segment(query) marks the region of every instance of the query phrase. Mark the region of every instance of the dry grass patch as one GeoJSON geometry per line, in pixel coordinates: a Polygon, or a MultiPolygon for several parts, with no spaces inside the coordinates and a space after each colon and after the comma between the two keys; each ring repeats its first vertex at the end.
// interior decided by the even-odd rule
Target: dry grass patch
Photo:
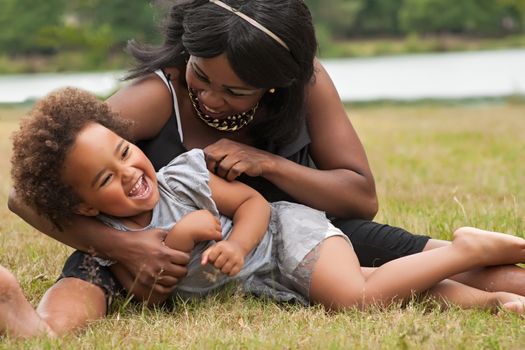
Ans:
{"type": "MultiPolygon", "coordinates": [[[[471,225],[513,233],[520,236],[525,236],[525,157],[525,105],[490,105],[465,107],[393,106],[350,108],[351,118],[365,145],[376,178],[381,207],[377,220],[440,238],[449,238],[454,228],[463,225],[471,225]]],[[[178,302],[171,308],[148,309],[132,304],[115,310],[104,320],[93,323],[87,330],[58,340],[38,339],[25,342],[3,339],[0,349],[120,349],[124,348],[151,349],[384,349],[400,348],[405,349],[520,349],[525,343],[524,319],[512,314],[494,315],[483,311],[450,309],[442,311],[427,303],[412,302],[406,307],[394,307],[382,312],[374,310],[366,312],[351,311],[331,315],[318,307],[304,308],[291,305],[280,305],[226,292],[207,299],[188,303],[178,302]]],[[[15,272],[32,304],[36,305],[47,288],[53,283],[71,249],[64,246],[35,231],[7,210],[5,205],[0,208],[0,263],[15,272]]],[[[25,109],[0,109],[0,198],[5,204],[10,186],[9,173],[10,135],[25,109]]]]}

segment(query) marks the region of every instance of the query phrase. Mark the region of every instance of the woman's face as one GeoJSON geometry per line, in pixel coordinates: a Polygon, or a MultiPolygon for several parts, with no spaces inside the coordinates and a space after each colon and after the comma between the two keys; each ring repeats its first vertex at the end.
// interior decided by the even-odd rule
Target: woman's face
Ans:
{"type": "Polygon", "coordinates": [[[209,116],[218,119],[223,119],[230,115],[240,113],[247,111],[257,104],[266,91],[265,89],[252,87],[244,82],[235,74],[228,61],[225,55],[223,54],[212,58],[202,58],[194,56],[190,56],[187,64],[186,73],[186,80],[188,87],[194,91],[198,98],[201,110],[209,116]]]}

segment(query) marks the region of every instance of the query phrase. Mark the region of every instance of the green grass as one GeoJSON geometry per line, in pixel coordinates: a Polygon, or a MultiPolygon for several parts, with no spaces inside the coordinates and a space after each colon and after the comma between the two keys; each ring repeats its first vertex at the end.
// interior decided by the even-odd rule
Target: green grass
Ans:
{"type": "MultiPolygon", "coordinates": [[[[350,117],[366,148],[376,179],[380,205],[378,220],[439,238],[449,238],[454,228],[463,225],[472,225],[511,233],[524,237],[525,230],[525,103],[477,105],[389,105],[349,107],[350,117]]],[[[284,349],[520,349],[525,343],[524,319],[510,314],[494,315],[484,311],[450,309],[442,312],[430,304],[412,302],[405,308],[393,307],[386,311],[327,313],[318,307],[306,308],[276,304],[228,293],[224,293],[215,297],[191,303],[176,303],[175,308],[151,310],[134,305],[112,312],[107,319],[93,323],[87,330],[58,340],[37,339],[23,342],[3,338],[0,349],[116,349],[127,348],[150,349],[178,348],[183,349],[242,349],[251,348],[284,349]]],[[[0,263],[14,272],[31,302],[36,306],[45,291],[55,280],[70,249],[35,231],[7,210],[5,205],[0,208],[0,263]]],[[[28,107],[12,108],[0,107],[0,199],[5,204],[10,186],[9,173],[10,134],[16,127],[18,119],[28,107]]]]}

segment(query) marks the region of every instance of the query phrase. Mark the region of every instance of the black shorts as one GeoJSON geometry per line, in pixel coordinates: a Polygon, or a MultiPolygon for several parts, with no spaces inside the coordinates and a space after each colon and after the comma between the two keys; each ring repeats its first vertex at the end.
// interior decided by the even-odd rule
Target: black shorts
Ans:
{"type": "MultiPolygon", "coordinates": [[[[334,225],[342,230],[350,239],[360,262],[361,266],[376,267],[403,256],[421,252],[431,237],[412,234],[403,229],[365,220],[347,220],[337,219],[332,221],[334,225]]],[[[102,288],[106,296],[108,305],[118,296],[126,296],[126,292],[114,276],[109,267],[102,266],[90,255],[76,250],[67,260],[64,267],[60,278],[73,277],[89,282],[102,288]]]]}
{"type": "Polygon", "coordinates": [[[126,292],[111,271],[109,267],[100,265],[91,255],[77,250],[70,255],[66,261],[59,279],[69,277],[74,277],[86,281],[99,287],[104,291],[108,308],[116,297],[121,296],[126,296],[126,292]]]}
{"type": "Polygon", "coordinates": [[[336,219],[331,222],[344,232],[349,238],[358,257],[361,266],[370,267],[376,267],[395,259],[412,254],[421,252],[430,238],[429,236],[419,235],[412,234],[401,228],[390,226],[385,224],[381,224],[371,221],[355,219],[351,220],[340,219],[336,219]]]}

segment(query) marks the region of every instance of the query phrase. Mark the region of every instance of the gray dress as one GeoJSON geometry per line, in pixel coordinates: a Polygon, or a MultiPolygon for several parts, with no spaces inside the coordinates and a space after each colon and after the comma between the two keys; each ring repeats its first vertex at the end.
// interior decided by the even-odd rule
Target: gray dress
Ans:
{"type": "MultiPolygon", "coordinates": [[[[271,215],[269,227],[261,241],[245,258],[244,266],[238,274],[232,277],[222,274],[210,264],[203,266],[199,263],[201,255],[215,241],[205,241],[197,243],[191,253],[187,276],[180,280],[173,294],[184,298],[203,296],[233,282],[244,292],[281,301],[295,301],[308,305],[308,291],[310,286],[311,270],[317,256],[315,249],[323,239],[333,235],[339,235],[347,239],[345,235],[331,225],[324,213],[299,204],[287,202],[276,202],[271,204],[271,215]]],[[[219,218],[222,226],[223,239],[227,239],[231,232],[232,226],[231,219],[219,213],[215,204],[211,197],[211,191],[208,185],[209,175],[202,150],[195,149],[182,154],[158,171],[157,178],[159,186],[160,200],[153,210],[151,223],[142,230],[154,228],[171,229],[182,217],[195,210],[206,209],[219,218]]],[[[119,230],[136,231],[125,226],[115,218],[104,216],[98,216],[101,220],[119,230]]]]}

